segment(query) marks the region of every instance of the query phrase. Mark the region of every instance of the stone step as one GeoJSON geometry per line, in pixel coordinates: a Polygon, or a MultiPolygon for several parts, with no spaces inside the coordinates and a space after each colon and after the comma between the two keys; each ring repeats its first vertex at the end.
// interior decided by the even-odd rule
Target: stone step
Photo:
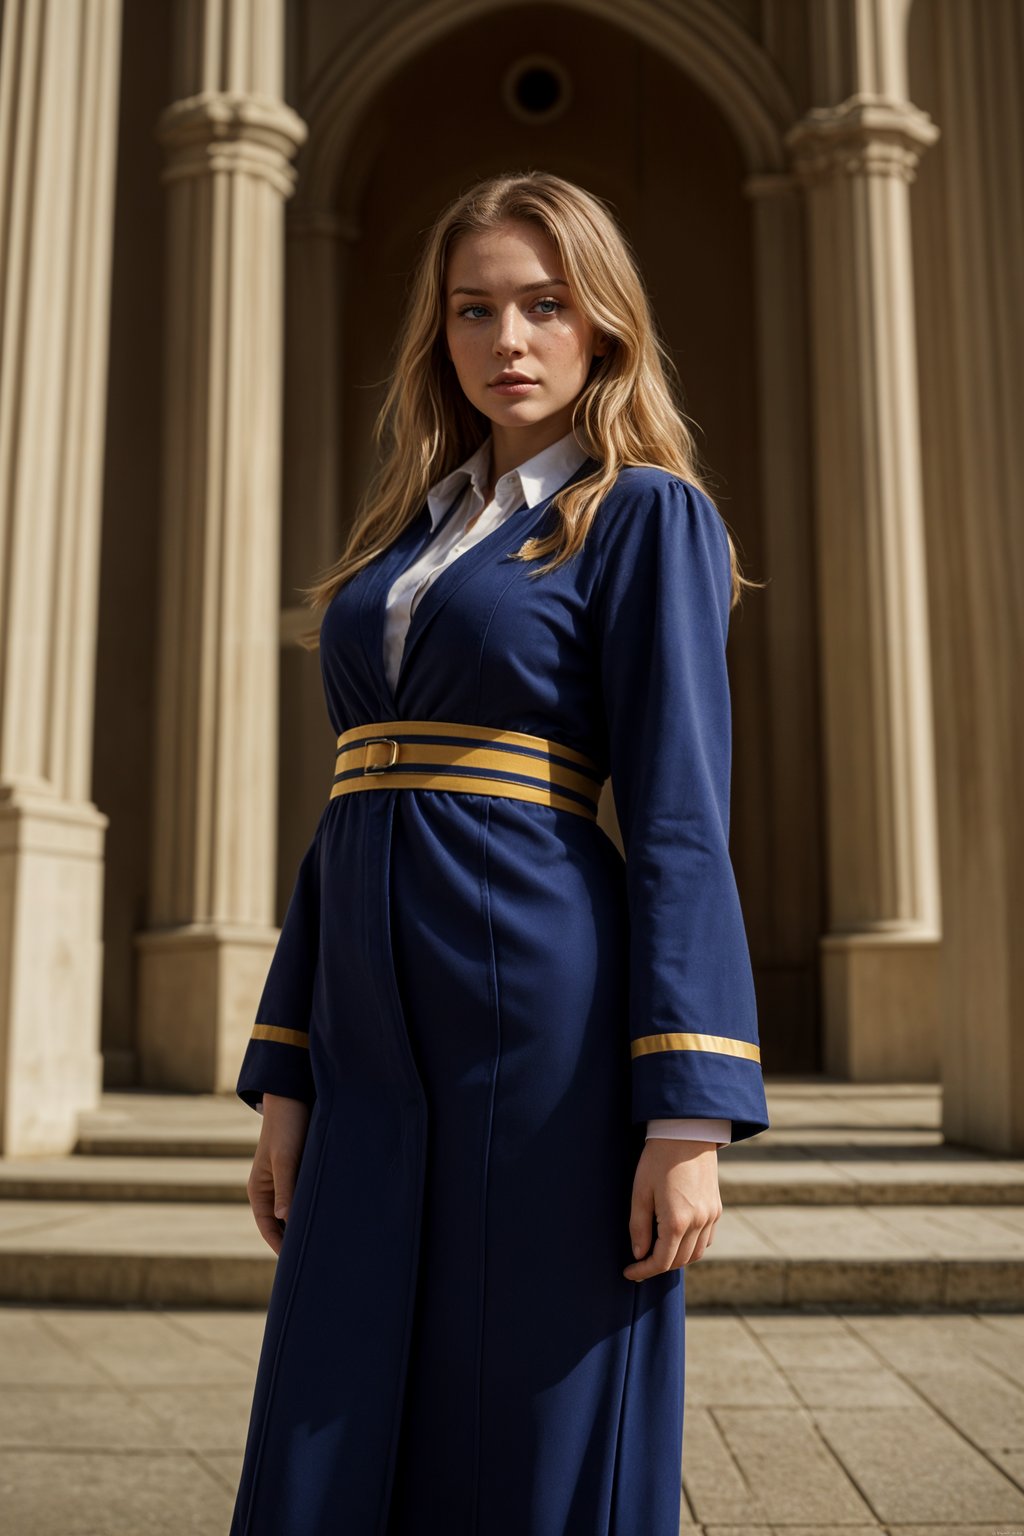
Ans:
{"type": "Polygon", "coordinates": [[[74,1152],[86,1157],[234,1159],[251,1157],[259,1135],[260,1117],[233,1094],[170,1093],[159,1090],[110,1090],[103,1093],[98,1108],[79,1115],[78,1136],[74,1152]]]}
{"type": "MultiPolygon", "coordinates": [[[[775,1143],[770,1146],[725,1148],[719,1155],[719,1181],[724,1203],[729,1207],[789,1204],[796,1206],[974,1205],[1024,1206],[1024,1163],[937,1147],[926,1158],[894,1156],[891,1149],[846,1148],[838,1155],[775,1143]]],[[[54,1158],[0,1158],[0,1199],[244,1203],[254,1144],[240,1156],[87,1155],[78,1153],[54,1158]]]]}
{"type": "MultiPolygon", "coordinates": [[[[1024,1307],[1024,1206],[959,1206],[948,1211],[929,1205],[799,1207],[789,1204],[727,1209],[703,1258],[686,1269],[688,1307],[720,1305],[794,1307],[825,1304],[867,1308],[1004,1310],[1024,1307]]],[[[0,1200],[0,1301],[178,1304],[218,1307],[263,1307],[267,1302],[276,1259],[255,1228],[250,1211],[241,1204],[0,1200]]]]}
{"type": "Polygon", "coordinates": [[[0,1158],[0,1200],[58,1201],[243,1203],[247,1202],[246,1186],[252,1161],[252,1152],[243,1157],[214,1157],[91,1156],[75,1154],[60,1158],[0,1158]]]}

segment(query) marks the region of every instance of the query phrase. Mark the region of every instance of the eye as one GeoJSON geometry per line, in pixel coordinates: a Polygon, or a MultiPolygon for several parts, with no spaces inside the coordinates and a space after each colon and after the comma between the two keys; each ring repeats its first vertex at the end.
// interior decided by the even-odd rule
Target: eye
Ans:
{"type": "MultiPolygon", "coordinates": [[[[537,301],[537,305],[550,305],[554,308],[544,309],[540,312],[546,316],[550,316],[565,307],[561,302],[552,298],[544,298],[537,301]]],[[[470,311],[477,310],[484,310],[486,306],[479,304],[469,304],[461,307],[457,312],[460,317],[476,318],[470,315],[470,311]]]]}

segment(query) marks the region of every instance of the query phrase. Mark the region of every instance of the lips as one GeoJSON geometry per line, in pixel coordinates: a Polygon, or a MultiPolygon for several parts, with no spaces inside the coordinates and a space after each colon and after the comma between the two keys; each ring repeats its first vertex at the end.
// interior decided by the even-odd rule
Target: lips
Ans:
{"type": "Polygon", "coordinates": [[[502,381],[489,386],[494,393],[510,397],[524,397],[539,386],[536,381],[515,380],[506,382],[502,381]]]}

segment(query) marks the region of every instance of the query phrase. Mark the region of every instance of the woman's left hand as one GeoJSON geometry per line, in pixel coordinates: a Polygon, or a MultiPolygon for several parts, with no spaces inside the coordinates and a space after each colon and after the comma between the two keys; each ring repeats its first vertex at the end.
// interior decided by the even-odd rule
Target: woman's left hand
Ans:
{"type": "Polygon", "coordinates": [[[651,1136],[646,1142],[635,1173],[629,1226],[630,1240],[638,1261],[624,1268],[624,1277],[638,1281],[699,1260],[712,1240],[713,1230],[723,1210],[718,1183],[718,1143],[651,1136]],[[649,1252],[655,1227],[657,1231],[653,1252],[649,1252]]]}

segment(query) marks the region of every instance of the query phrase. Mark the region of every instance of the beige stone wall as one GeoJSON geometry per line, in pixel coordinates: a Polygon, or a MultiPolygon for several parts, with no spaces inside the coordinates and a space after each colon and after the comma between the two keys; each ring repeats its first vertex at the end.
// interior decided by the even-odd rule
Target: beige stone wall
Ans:
{"type": "MultiPolygon", "coordinates": [[[[544,7],[542,32],[498,0],[337,5],[331,0],[164,0],[125,9],[122,58],[105,0],[81,8],[103,37],[82,109],[97,153],[84,161],[52,94],[83,40],[64,36],[40,98],[41,137],[10,137],[7,152],[61,193],[9,222],[1,272],[6,315],[24,315],[40,345],[5,349],[0,398],[11,600],[0,611],[6,690],[0,728],[0,949],[8,969],[0,1021],[0,1122],[7,1145],[62,1145],[98,1085],[101,1038],[107,1079],[229,1089],[294,870],[327,791],[332,743],[316,658],[293,647],[297,589],[333,556],[367,471],[366,446],[417,236],[446,199],[488,171],[540,164],[579,180],[614,203],[639,254],[723,510],[749,573],[770,582],[733,617],[734,771],[732,845],[758,979],[766,1071],[827,1069],[852,1078],[943,1078],[949,1135],[1010,1151],[1022,1145],[1018,896],[1015,679],[1020,675],[1020,305],[1013,300],[1021,234],[1002,186],[1018,187],[1020,6],[997,0],[966,13],[957,0],[664,4],[646,0],[544,7]],[[522,120],[502,98],[503,74],[529,51],[551,55],[571,84],[569,106],[545,125],[522,120]],[[77,957],[69,992],[32,989],[26,935],[43,936],[30,964],[65,947],[77,957]],[[221,717],[202,707],[227,678],[224,636],[241,643],[248,673],[221,717]],[[68,1040],[86,1066],[71,1094],[55,1060],[68,1040]],[[255,774],[231,746],[237,738],[272,743],[255,774]],[[84,219],[86,261],[60,240],[68,218],[84,219]],[[41,308],[42,295],[81,291],[86,309],[41,308]],[[53,895],[69,870],[82,883],[70,909],[53,895]],[[44,1004],[46,1050],[26,1054],[44,1004]],[[36,473],[57,456],[64,481],[36,473]]],[[[0,107],[28,125],[35,77],[10,63],[46,0],[17,0],[4,9],[0,107]]]]}

